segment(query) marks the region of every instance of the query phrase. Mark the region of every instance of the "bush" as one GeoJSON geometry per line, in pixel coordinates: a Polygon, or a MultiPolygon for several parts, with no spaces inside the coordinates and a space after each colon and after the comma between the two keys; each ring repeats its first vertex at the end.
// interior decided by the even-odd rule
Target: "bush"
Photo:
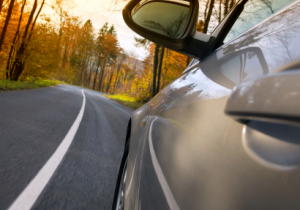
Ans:
{"type": "Polygon", "coordinates": [[[4,91],[19,90],[33,89],[45,87],[54,86],[60,84],[62,83],[59,81],[42,80],[32,81],[24,81],[26,82],[20,81],[1,80],[0,81],[0,91],[4,91]]]}
{"type": "Polygon", "coordinates": [[[135,109],[136,109],[144,105],[144,103],[139,102],[133,97],[129,96],[125,94],[119,94],[117,95],[102,95],[105,97],[116,101],[119,102],[119,103],[132,108],[135,109]]]}

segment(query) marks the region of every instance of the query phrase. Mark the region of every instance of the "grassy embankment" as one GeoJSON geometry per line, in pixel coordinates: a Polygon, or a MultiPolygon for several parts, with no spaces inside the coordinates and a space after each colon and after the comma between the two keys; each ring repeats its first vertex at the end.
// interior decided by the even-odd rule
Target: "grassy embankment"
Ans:
{"type": "Polygon", "coordinates": [[[119,103],[132,108],[135,109],[136,109],[144,105],[144,103],[139,102],[134,98],[127,95],[119,94],[117,95],[103,95],[104,97],[114,100],[119,103]]]}
{"type": "Polygon", "coordinates": [[[23,81],[17,81],[1,80],[0,83],[0,89],[1,93],[3,91],[20,90],[33,89],[45,87],[54,86],[60,84],[62,84],[62,82],[58,81],[42,80],[38,80],[33,82],[31,81],[21,82],[23,81]]]}

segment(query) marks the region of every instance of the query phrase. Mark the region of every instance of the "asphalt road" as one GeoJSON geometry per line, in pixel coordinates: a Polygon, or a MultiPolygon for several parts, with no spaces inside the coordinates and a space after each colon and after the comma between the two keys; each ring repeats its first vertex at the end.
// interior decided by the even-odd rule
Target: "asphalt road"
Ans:
{"type": "MultiPolygon", "coordinates": [[[[34,203],[31,209],[73,209],[96,209],[100,210],[111,209],[114,189],[125,140],[125,135],[128,121],[133,110],[103,97],[100,93],[84,89],[86,100],[83,116],[75,136],[64,157],[34,203]]],[[[83,99],[82,88],[72,86],[60,85],[58,86],[33,90],[5,92],[0,92],[0,210],[10,208],[18,197],[35,177],[55,152],[69,131],[82,107],[83,99]]]]}

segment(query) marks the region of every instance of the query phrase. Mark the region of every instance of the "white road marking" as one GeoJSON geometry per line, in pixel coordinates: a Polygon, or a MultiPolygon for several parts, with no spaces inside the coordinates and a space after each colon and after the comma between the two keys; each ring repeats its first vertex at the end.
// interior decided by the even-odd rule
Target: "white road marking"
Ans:
{"type": "Polygon", "coordinates": [[[59,146],[51,157],[43,167],[29,184],[13,203],[8,210],[29,210],[33,205],[50,179],[61,162],[73,140],[81,122],[84,114],[85,106],[86,102],[86,98],[83,90],[82,89],[83,101],[82,106],[80,111],[76,119],[65,137],[59,146]]]}
{"type": "Polygon", "coordinates": [[[155,118],[151,123],[149,131],[149,145],[152,162],[156,173],[161,186],[167,201],[169,206],[171,210],[180,210],[180,209],[176,201],[168,184],[160,166],[158,161],[153,147],[152,134],[152,129],[154,121],[158,118],[155,118]]]}

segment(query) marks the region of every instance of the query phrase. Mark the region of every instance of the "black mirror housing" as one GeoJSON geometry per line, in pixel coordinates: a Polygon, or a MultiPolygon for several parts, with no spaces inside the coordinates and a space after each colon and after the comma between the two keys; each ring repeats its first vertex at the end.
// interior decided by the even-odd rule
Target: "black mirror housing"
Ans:
{"type": "MultiPolygon", "coordinates": [[[[125,22],[128,26],[130,28],[135,32],[145,38],[151,41],[167,48],[178,52],[194,58],[200,59],[204,57],[208,49],[210,42],[212,38],[208,35],[200,33],[196,31],[196,25],[198,20],[198,16],[199,6],[198,0],[190,0],[190,9],[188,17],[188,21],[185,29],[182,35],[178,38],[173,38],[153,31],[145,28],[139,25],[133,20],[132,16],[132,12],[134,9],[142,0],[132,0],[123,8],[123,17],[125,22]]],[[[169,2],[167,1],[159,1],[162,2],[169,2]]]]}

